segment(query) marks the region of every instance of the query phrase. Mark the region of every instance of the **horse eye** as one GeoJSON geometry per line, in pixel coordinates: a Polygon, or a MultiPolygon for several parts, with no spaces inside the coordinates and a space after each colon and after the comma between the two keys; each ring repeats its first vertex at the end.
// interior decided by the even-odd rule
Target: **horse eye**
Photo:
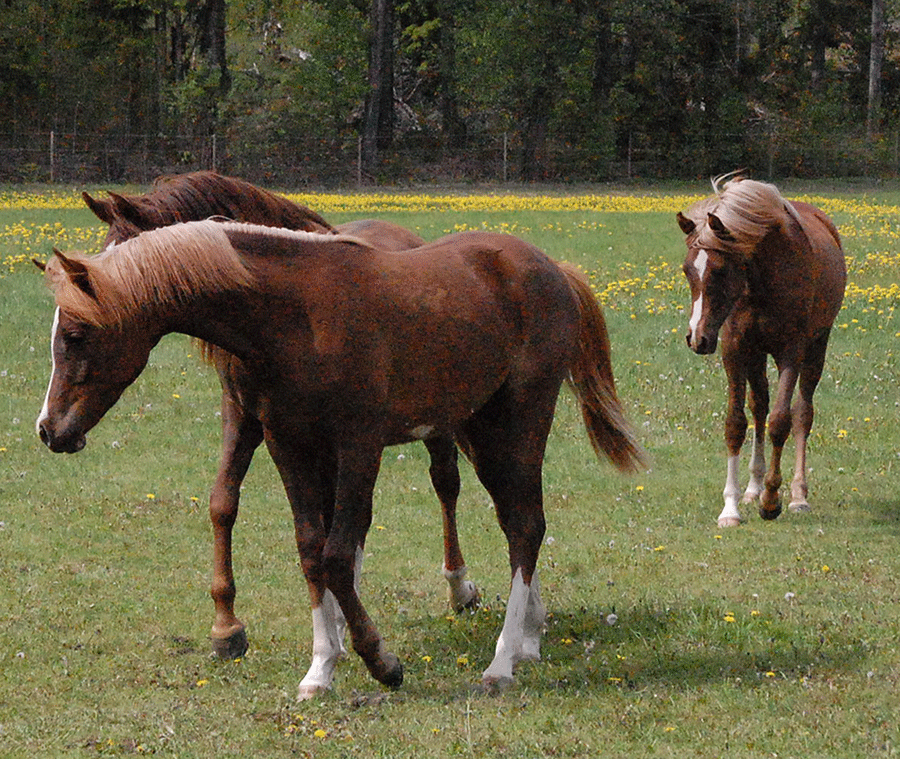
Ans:
{"type": "Polygon", "coordinates": [[[63,336],[66,343],[70,345],[78,345],[84,342],[86,335],[84,331],[78,330],[66,331],[63,336]]]}

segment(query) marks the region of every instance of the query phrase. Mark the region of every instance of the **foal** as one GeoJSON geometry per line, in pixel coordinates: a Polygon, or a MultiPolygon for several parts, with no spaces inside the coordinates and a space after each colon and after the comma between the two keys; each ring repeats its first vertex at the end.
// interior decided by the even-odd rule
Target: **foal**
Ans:
{"type": "Polygon", "coordinates": [[[781,460],[783,447],[791,430],[795,438],[796,454],[789,510],[807,511],[806,443],[813,421],[813,394],[821,377],[830,331],[842,304],[846,280],[846,265],[837,228],[821,210],[805,203],[787,201],[772,184],[726,175],[712,182],[716,195],[698,202],[676,218],[686,237],[688,251],[683,268],[691,289],[692,305],[687,344],[697,354],[714,354],[721,336],[722,358],[728,381],[728,408],[724,430],[728,456],[723,509],[718,518],[719,527],[734,526],[743,521],[737,504],[759,502],[759,513],[766,520],[780,515],[781,460]],[[739,456],[748,425],[744,409],[747,384],[750,388],[749,405],[755,422],[749,484],[741,499],[739,480],[739,456]],[[780,377],[768,428],[773,450],[767,473],[764,448],[769,399],[766,365],[769,354],[773,357],[780,377]],[[795,386],[799,395],[791,407],[795,386]]]}

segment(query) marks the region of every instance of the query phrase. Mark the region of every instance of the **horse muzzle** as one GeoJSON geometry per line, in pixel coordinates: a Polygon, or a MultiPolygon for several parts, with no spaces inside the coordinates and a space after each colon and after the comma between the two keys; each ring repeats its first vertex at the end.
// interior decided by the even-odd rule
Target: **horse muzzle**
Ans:
{"type": "Polygon", "coordinates": [[[716,352],[718,335],[714,334],[710,336],[703,334],[696,334],[689,332],[686,336],[686,341],[689,348],[699,355],[709,355],[716,352]]]}
{"type": "Polygon", "coordinates": [[[59,434],[52,430],[46,420],[38,423],[38,433],[41,440],[53,453],[76,453],[82,450],[86,444],[86,438],[85,434],[78,432],[72,432],[65,434],[59,434]]]}

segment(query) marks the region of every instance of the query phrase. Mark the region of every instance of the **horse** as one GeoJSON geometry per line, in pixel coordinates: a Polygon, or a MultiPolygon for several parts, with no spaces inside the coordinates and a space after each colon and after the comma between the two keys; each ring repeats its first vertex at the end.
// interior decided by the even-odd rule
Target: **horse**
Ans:
{"type": "Polygon", "coordinates": [[[508,543],[511,583],[506,614],[493,657],[481,679],[488,689],[509,685],[517,662],[539,658],[545,610],[539,591],[537,560],[545,529],[542,501],[542,464],[558,393],[565,380],[575,390],[592,447],[624,472],[636,469],[645,461],[616,395],[605,319],[583,273],[512,236],[483,232],[458,233],[400,255],[372,248],[356,238],[209,220],[179,224],[147,232],[92,257],[56,252],[43,268],[57,305],[52,332],[53,371],[37,425],[41,440],[55,453],[83,449],[87,434],[142,371],[152,348],[165,333],[180,332],[208,342],[239,358],[257,386],[256,414],[291,504],[297,545],[313,608],[313,664],[298,688],[301,701],[331,687],[340,647],[326,593],[332,593],[346,619],[352,644],[374,678],[387,687],[400,687],[404,672],[398,657],[388,650],[357,592],[358,548],[371,524],[373,491],[384,447],[416,440],[453,439],[462,447],[493,501],[499,523],[508,543]],[[321,456],[334,457],[335,478],[326,477],[321,456]]]}
{"type": "MultiPolygon", "coordinates": [[[[81,197],[96,216],[109,225],[104,247],[130,239],[145,231],[185,221],[197,221],[216,216],[295,230],[352,235],[386,251],[418,248],[425,240],[399,225],[370,218],[348,222],[334,227],[313,210],[242,180],[208,171],[203,171],[158,178],[151,193],[132,197],[111,192],[108,199],[95,199],[85,191],[81,197]]],[[[215,655],[230,660],[243,656],[249,645],[245,624],[235,614],[236,587],[232,559],[232,535],[238,512],[241,486],[255,452],[263,440],[262,423],[254,414],[256,388],[239,360],[213,345],[201,344],[201,354],[217,371],[222,389],[223,454],[211,493],[209,507],[214,536],[214,548],[211,593],[215,608],[215,619],[210,636],[215,655]]],[[[432,484],[441,504],[444,541],[442,573],[448,584],[450,607],[457,613],[477,607],[481,601],[476,584],[467,578],[467,569],[458,540],[456,509],[460,486],[455,442],[436,438],[427,441],[432,484]]],[[[333,604],[341,639],[343,626],[339,609],[333,604]]]]}
{"type": "Polygon", "coordinates": [[[689,249],[682,268],[689,283],[692,303],[687,344],[697,354],[714,354],[721,334],[722,358],[728,385],[728,407],[725,424],[727,467],[723,509],[718,518],[719,527],[736,526],[743,521],[738,505],[758,502],[760,517],[771,521],[781,514],[781,456],[788,435],[793,433],[796,453],[789,511],[809,512],[806,466],[807,441],[814,418],[813,396],[822,374],[831,327],[841,308],[846,282],[846,265],[838,229],[820,209],[806,203],[786,200],[774,185],[727,174],[713,180],[714,196],[699,201],[676,217],[689,249]],[[739,483],[739,454],[749,428],[744,409],[749,384],[749,406],[755,423],[748,484],[742,498],[739,483]],[[770,415],[766,365],[772,355],[778,371],[777,395],[770,415]],[[773,455],[767,472],[764,452],[767,416],[773,455]],[[791,405],[795,389],[799,389],[796,401],[791,405]]]}

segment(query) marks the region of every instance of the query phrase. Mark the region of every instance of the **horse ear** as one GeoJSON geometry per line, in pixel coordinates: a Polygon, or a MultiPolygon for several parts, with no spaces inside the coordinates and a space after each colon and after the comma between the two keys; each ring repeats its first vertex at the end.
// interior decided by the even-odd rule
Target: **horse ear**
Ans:
{"type": "Polygon", "coordinates": [[[31,260],[37,268],[43,272],[47,271],[46,270],[46,263],[43,262],[36,258],[32,257],[31,260]]]}
{"type": "Polygon", "coordinates": [[[680,212],[677,212],[676,217],[679,226],[684,234],[688,235],[695,231],[696,227],[696,223],[680,212]]]}
{"type": "Polygon", "coordinates": [[[83,200],[93,213],[102,221],[111,225],[115,218],[112,207],[111,201],[95,199],[86,192],[82,192],[82,196],[83,200]]]}
{"type": "Polygon", "coordinates": [[[114,215],[120,216],[140,229],[149,228],[145,226],[144,214],[141,209],[137,204],[127,197],[113,192],[109,192],[114,215]]]}
{"type": "Polygon", "coordinates": [[[73,284],[89,297],[96,300],[96,293],[91,280],[89,268],[83,262],[66,257],[62,252],[55,248],[53,250],[54,255],[59,261],[63,270],[73,284]]]}
{"type": "Polygon", "coordinates": [[[708,224],[718,238],[722,240],[729,241],[735,239],[716,214],[708,213],[708,224]]]}

